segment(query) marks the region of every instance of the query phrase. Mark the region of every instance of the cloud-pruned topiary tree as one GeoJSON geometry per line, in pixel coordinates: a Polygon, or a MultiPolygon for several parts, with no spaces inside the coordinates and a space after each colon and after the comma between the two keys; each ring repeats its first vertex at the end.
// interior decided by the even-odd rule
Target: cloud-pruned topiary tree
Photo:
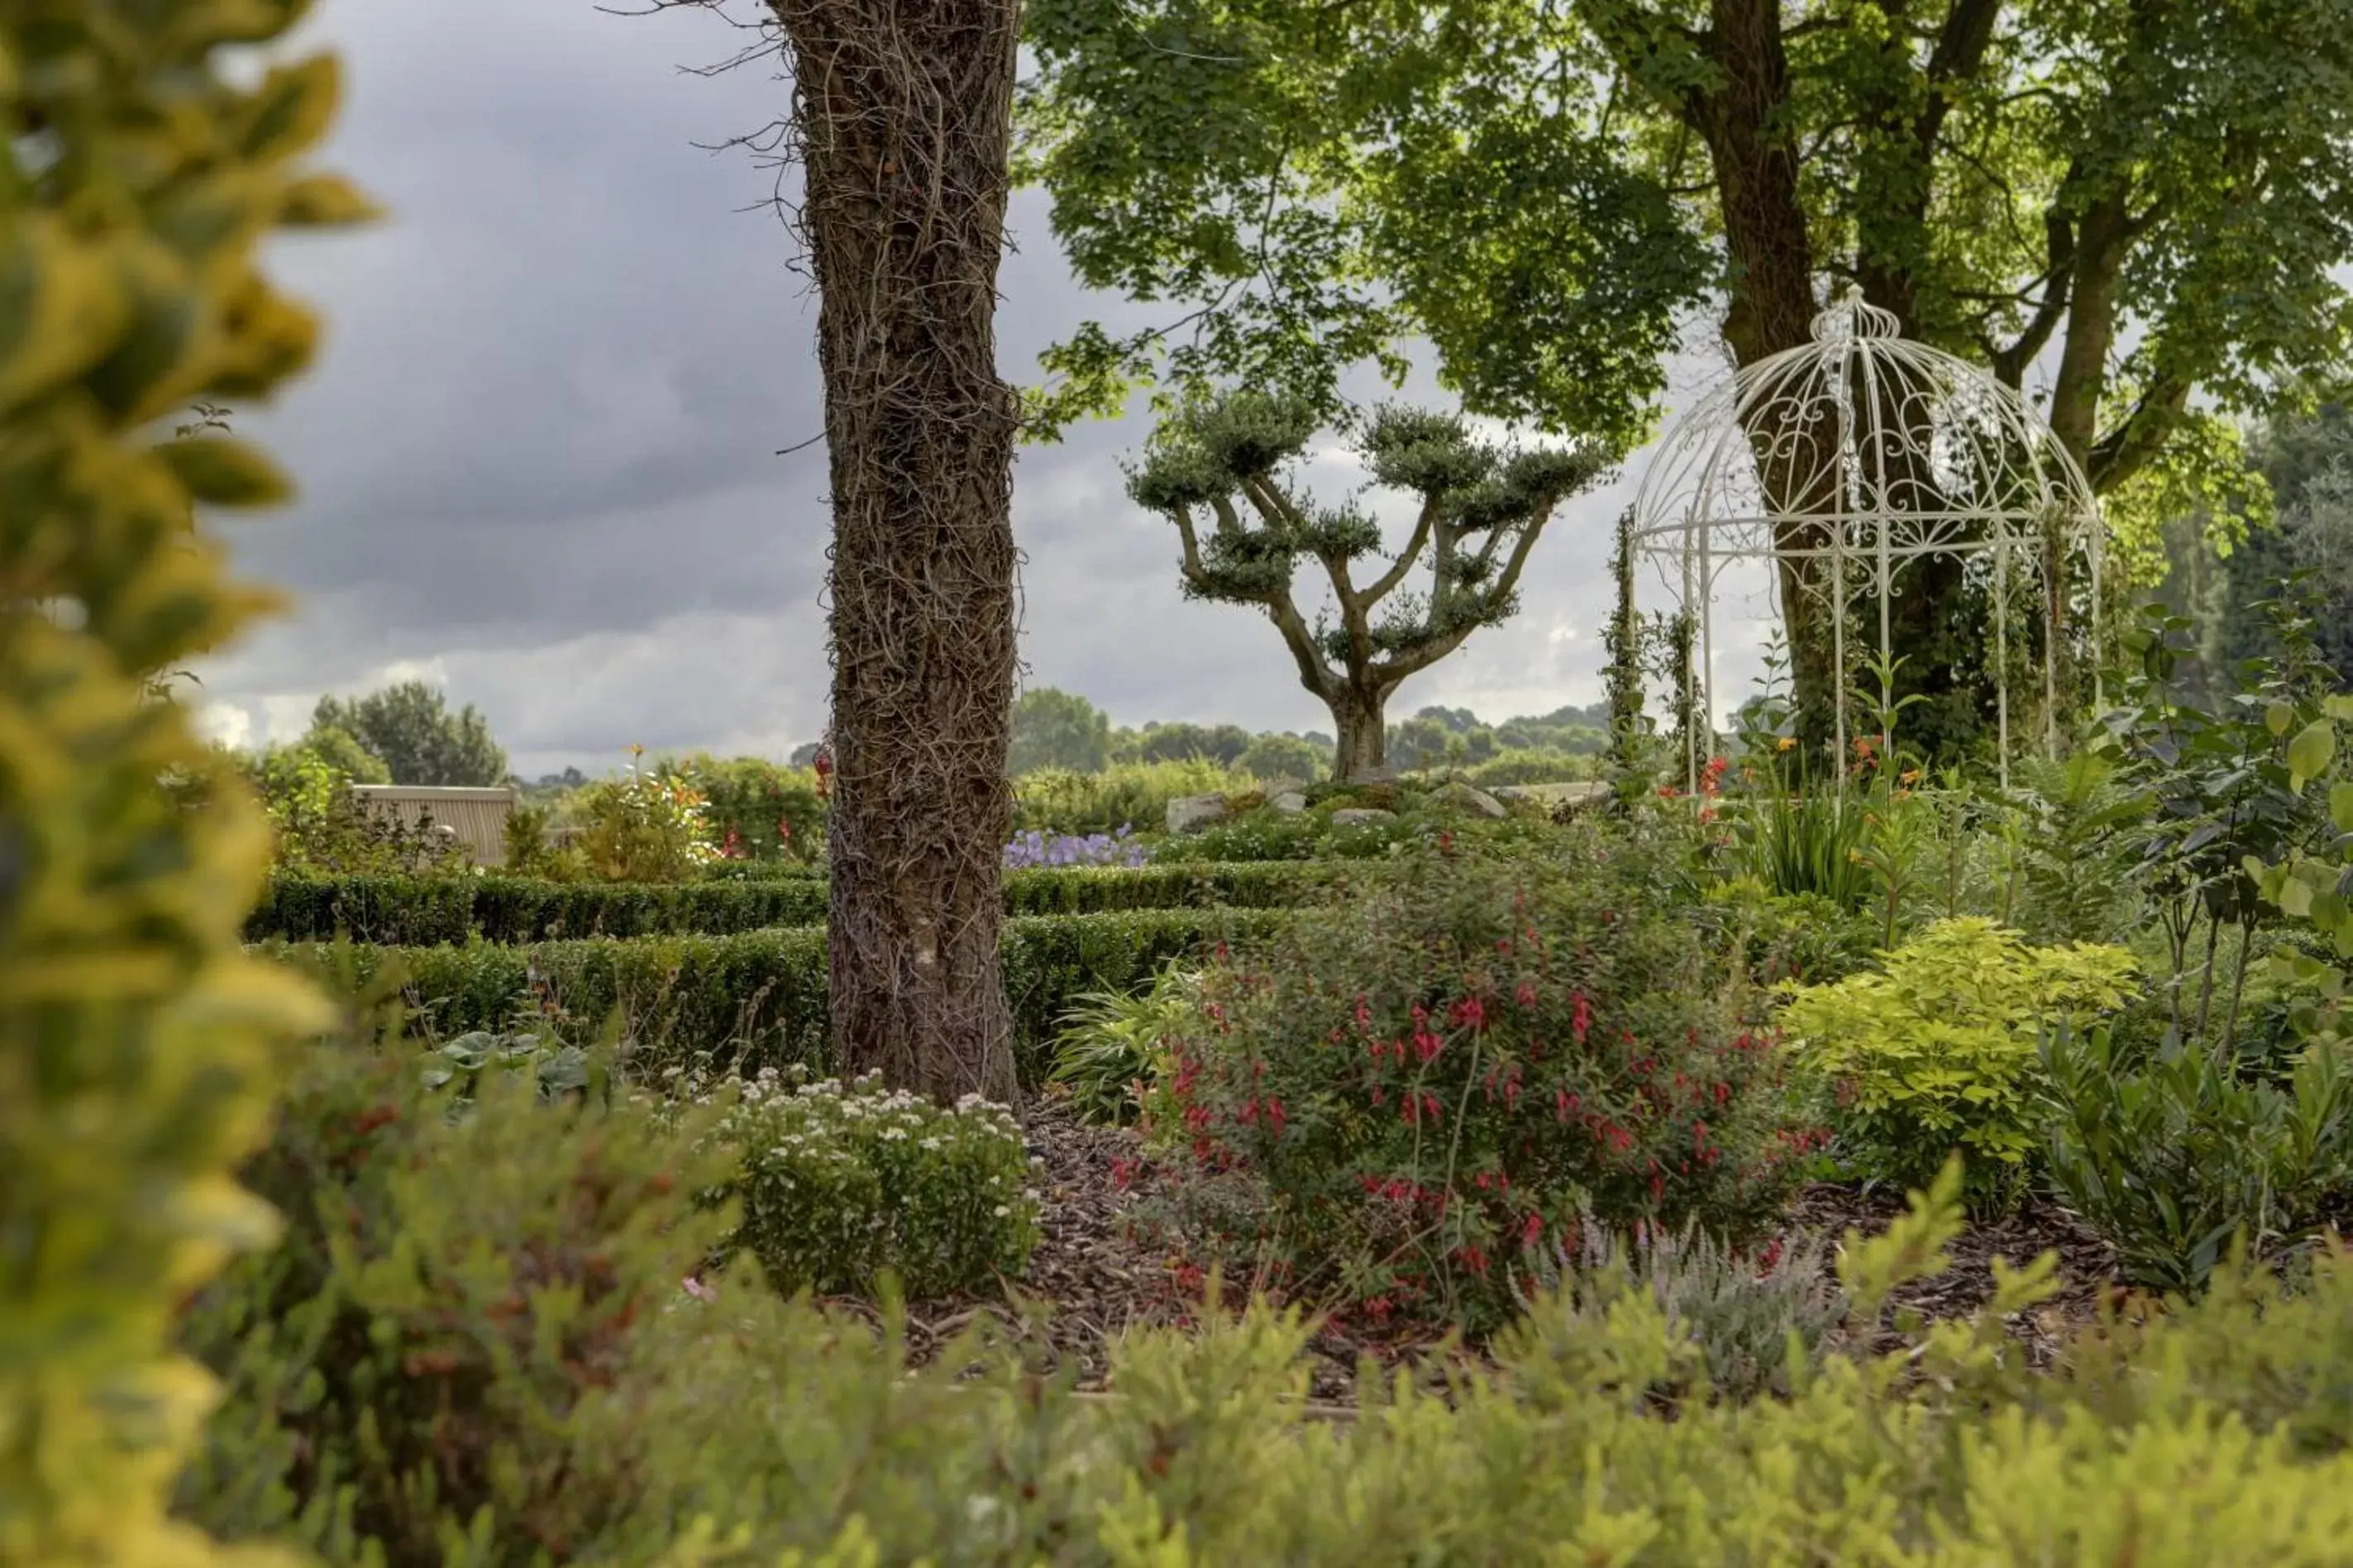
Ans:
{"type": "Polygon", "coordinates": [[[1353,435],[1352,445],[1377,484],[1412,494],[1420,503],[1403,549],[1388,555],[1377,521],[1352,505],[1321,506],[1285,477],[1319,428],[1310,403],[1292,396],[1240,392],[1195,401],[1159,427],[1144,463],[1130,474],[1130,497],[1174,521],[1183,545],[1180,577],[1187,596],[1261,607],[1282,636],[1303,687],[1329,708],[1339,731],[1334,778],[1346,784],[1387,773],[1385,706],[1401,682],[1456,650],[1474,630],[1504,622],[1517,609],[1517,584],[1533,548],[1562,501],[1591,486],[1607,466],[1607,452],[1593,442],[1513,450],[1477,438],[1460,416],[1390,405],[1376,410],[1353,435]],[[1333,599],[1336,619],[1307,620],[1295,580],[1303,565],[1333,599]],[[1374,576],[1357,579],[1362,563],[1378,563],[1374,576]],[[1423,587],[1405,590],[1419,567],[1423,587]]]}

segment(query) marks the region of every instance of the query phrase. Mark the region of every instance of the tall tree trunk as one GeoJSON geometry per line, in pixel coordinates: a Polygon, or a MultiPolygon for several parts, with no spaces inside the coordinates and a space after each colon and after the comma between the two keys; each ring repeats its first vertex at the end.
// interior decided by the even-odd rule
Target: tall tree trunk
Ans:
{"type": "Polygon", "coordinates": [[[770,0],[794,51],[797,124],[807,183],[801,216],[820,295],[818,331],[835,526],[830,577],[834,797],[830,816],[830,999],[833,1042],[844,1066],[942,1101],[970,1091],[1006,1100],[1015,1093],[1008,1018],[999,976],[1000,864],[1011,817],[1006,763],[1016,660],[1010,495],[1017,399],[997,374],[993,321],[1007,192],[1018,0],[770,0]]]}
{"type": "MultiPolygon", "coordinates": [[[[1779,0],[1713,0],[1711,37],[1720,79],[1693,100],[1687,115],[1710,149],[1734,277],[1723,332],[1741,368],[1809,342],[1818,304],[1814,289],[1815,258],[1799,185],[1800,153],[1790,130],[1788,64],[1782,37],[1779,0]]],[[[1778,563],[1778,589],[1789,646],[1793,695],[1800,731],[1811,745],[1830,735],[1841,674],[1832,668],[1828,574],[1810,559],[1783,555],[1778,563]]],[[[1828,467],[1813,441],[1759,433],[1759,479],[1769,506],[1785,516],[1836,504],[1838,499],[1823,482],[1828,467]]],[[[1817,550],[1824,542],[1820,529],[1791,522],[1781,527],[1777,542],[1783,550],[1817,550]]],[[[1792,420],[1799,431],[1836,426],[1792,420]]]]}
{"type": "Polygon", "coordinates": [[[1335,781],[1343,784],[1385,781],[1393,776],[1386,756],[1386,691],[1342,685],[1325,698],[1335,721],[1337,744],[1335,758],[1335,781]]]}

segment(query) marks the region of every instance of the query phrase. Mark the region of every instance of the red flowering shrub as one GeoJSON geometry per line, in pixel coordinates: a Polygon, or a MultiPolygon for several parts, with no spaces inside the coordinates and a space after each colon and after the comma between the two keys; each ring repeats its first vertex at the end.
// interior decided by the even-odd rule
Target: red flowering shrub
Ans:
{"type": "Polygon", "coordinates": [[[1263,951],[1222,958],[1204,976],[1198,1021],[1175,1046],[1167,1096],[1183,1125],[1155,1130],[1179,1151],[1172,1230],[1248,1278],[1308,1302],[1378,1321],[1398,1315],[1490,1327],[1514,1310],[1525,1252],[1552,1244],[1584,1223],[1696,1222],[1737,1242],[1778,1215],[1820,1132],[1799,1123],[1776,1039],[1740,1024],[1739,978],[1683,911],[1669,908],[1652,851],[1592,830],[1544,858],[1505,861],[1441,852],[1361,887],[1337,908],[1301,918],[1263,951]],[[1234,1202],[1237,1182],[1255,1187],[1259,1203],[1234,1202]]]}

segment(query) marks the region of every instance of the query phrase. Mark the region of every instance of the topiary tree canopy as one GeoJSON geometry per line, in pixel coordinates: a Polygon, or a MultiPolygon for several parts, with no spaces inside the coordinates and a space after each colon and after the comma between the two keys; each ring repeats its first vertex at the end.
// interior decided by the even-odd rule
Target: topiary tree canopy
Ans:
{"type": "Polygon", "coordinates": [[[1419,501],[1409,538],[1394,554],[1386,551],[1379,523],[1352,505],[1321,506],[1283,476],[1319,428],[1313,404],[1304,397],[1243,392],[1194,402],[1158,429],[1146,459],[1130,477],[1130,497],[1174,522],[1182,543],[1181,581],[1187,596],[1261,607],[1281,634],[1303,687],[1329,708],[1339,731],[1334,778],[1345,784],[1387,772],[1385,707],[1398,685],[1458,648],[1476,628],[1501,623],[1517,608],[1517,583],[1532,550],[1561,501],[1590,486],[1606,467],[1606,452],[1592,443],[1510,450],[1475,438],[1461,416],[1395,406],[1381,407],[1355,432],[1352,444],[1377,484],[1410,494],[1419,501]],[[1334,610],[1312,625],[1303,609],[1296,577],[1303,566],[1334,610]]]}

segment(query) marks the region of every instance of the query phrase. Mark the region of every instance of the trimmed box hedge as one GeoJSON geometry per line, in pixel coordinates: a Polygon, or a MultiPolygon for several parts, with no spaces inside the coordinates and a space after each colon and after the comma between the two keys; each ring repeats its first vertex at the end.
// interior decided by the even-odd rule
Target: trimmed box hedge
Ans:
{"type": "MultiPolygon", "coordinates": [[[[713,1064],[748,1071],[798,1062],[832,1071],[826,1047],[828,960],[824,929],[807,926],[723,934],[582,939],[522,945],[482,942],[427,946],[264,942],[259,950],[347,984],[366,983],[391,958],[401,963],[407,995],[440,1034],[528,1027],[550,1012],[590,1031],[617,1016],[639,1066],[652,1071],[708,1053],[713,1064]]],[[[1001,963],[1023,1083],[1038,1085],[1050,1068],[1053,1037],[1076,997],[1092,991],[1141,989],[1165,962],[1203,954],[1219,943],[1267,935],[1285,911],[1224,908],[1014,917],[1005,926],[1001,963]]]]}
{"type": "MultiPolygon", "coordinates": [[[[571,938],[735,933],[824,923],[830,885],[820,877],[678,884],[572,883],[492,875],[432,878],[388,876],[315,877],[275,876],[246,927],[248,941],[325,942],[343,934],[357,942],[399,947],[469,942],[533,942],[571,938]]],[[[1327,873],[1310,863],[1272,862],[1108,868],[1055,868],[1008,870],[1004,878],[1008,914],[1018,916],[1221,907],[1267,909],[1292,907],[1308,898],[1327,873]]]]}

